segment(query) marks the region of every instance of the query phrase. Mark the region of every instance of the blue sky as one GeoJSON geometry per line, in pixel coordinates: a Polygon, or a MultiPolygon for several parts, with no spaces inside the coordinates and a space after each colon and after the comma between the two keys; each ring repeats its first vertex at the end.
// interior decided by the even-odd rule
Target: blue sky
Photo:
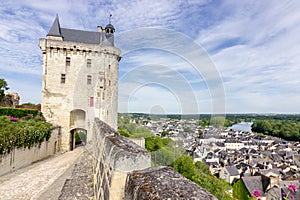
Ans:
{"type": "Polygon", "coordinates": [[[294,0],[236,1],[232,0],[217,1],[211,0],[172,0],[150,1],[146,0],[118,1],[96,1],[84,0],[69,1],[51,0],[47,1],[33,0],[21,1],[0,1],[0,78],[5,78],[9,84],[11,92],[15,91],[20,94],[22,103],[28,102],[39,103],[41,99],[41,76],[42,72],[41,53],[38,44],[39,38],[45,37],[57,13],[59,13],[61,27],[68,28],[97,31],[97,25],[105,26],[108,22],[109,13],[113,15],[112,22],[116,29],[116,45],[121,48],[123,55],[120,65],[119,78],[120,83],[119,96],[119,112],[174,113],[210,113],[215,112],[238,113],[300,113],[300,55],[300,11],[300,1],[294,0]]]}

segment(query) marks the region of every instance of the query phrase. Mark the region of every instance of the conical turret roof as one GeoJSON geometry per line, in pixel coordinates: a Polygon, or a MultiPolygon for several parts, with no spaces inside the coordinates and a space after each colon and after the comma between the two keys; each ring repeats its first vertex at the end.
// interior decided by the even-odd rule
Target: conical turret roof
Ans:
{"type": "Polygon", "coordinates": [[[59,20],[59,18],[57,14],[56,17],[51,27],[49,32],[48,32],[47,36],[57,36],[61,37],[62,36],[61,34],[61,30],[59,20]]]}

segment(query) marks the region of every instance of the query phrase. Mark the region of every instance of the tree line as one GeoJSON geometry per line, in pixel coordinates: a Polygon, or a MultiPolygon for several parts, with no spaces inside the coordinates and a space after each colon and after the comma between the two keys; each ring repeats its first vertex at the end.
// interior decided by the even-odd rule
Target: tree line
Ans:
{"type": "Polygon", "coordinates": [[[295,141],[300,141],[300,122],[291,120],[255,120],[252,126],[252,131],[263,134],[281,138],[286,140],[295,141]]]}

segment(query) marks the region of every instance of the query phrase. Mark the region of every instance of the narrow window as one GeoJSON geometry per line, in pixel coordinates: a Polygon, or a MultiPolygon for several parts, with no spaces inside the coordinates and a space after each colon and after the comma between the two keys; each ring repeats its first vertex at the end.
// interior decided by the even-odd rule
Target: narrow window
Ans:
{"type": "Polygon", "coordinates": [[[70,66],[71,58],[70,57],[66,57],[66,66],[70,66]]]}
{"type": "Polygon", "coordinates": [[[90,97],[90,107],[94,107],[94,97],[90,97]]]}
{"type": "Polygon", "coordinates": [[[91,75],[87,75],[87,84],[90,85],[92,84],[92,76],[91,75]]]}
{"type": "Polygon", "coordinates": [[[66,80],[66,74],[61,74],[61,84],[64,84],[66,80]]]}
{"type": "Polygon", "coordinates": [[[108,85],[111,86],[111,80],[109,80],[108,85]]]}
{"type": "Polygon", "coordinates": [[[87,59],[87,67],[90,68],[91,66],[91,59],[87,59]]]}
{"type": "Polygon", "coordinates": [[[102,78],[100,78],[100,88],[103,89],[104,85],[104,79],[102,78]]]}
{"type": "Polygon", "coordinates": [[[108,68],[111,69],[111,65],[108,65],[108,68]]]}

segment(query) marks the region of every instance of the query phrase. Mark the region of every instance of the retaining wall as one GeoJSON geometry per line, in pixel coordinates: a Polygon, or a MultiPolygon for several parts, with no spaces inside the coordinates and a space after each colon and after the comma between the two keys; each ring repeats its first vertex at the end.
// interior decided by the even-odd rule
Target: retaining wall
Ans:
{"type": "Polygon", "coordinates": [[[39,145],[38,144],[30,148],[31,149],[25,148],[21,148],[15,149],[8,154],[2,155],[0,155],[0,176],[18,169],[29,165],[37,161],[47,157],[54,154],[59,151],[60,141],[59,139],[60,135],[60,129],[59,127],[52,129],[51,137],[49,141],[45,141],[39,145]]]}

